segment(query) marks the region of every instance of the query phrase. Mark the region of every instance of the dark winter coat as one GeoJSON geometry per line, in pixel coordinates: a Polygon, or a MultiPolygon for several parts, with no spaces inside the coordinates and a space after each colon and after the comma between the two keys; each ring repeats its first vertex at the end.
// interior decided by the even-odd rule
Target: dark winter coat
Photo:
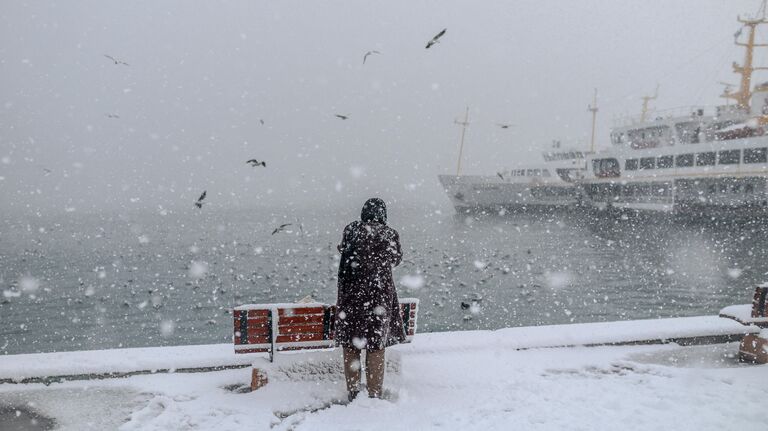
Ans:
{"type": "Polygon", "coordinates": [[[342,242],[339,249],[342,254],[339,269],[337,312],[335,323],[335,339],[338,345],[360,349],[376,350],[405,341],[405,333],[396,290],[392,275],[392,268],[401,262],[402,254],[398,232],[386,225],[386,211],[381,201],[369,205],[371,199],[364,205],[361,221],[355,221],[345,227],[342,242]]]}

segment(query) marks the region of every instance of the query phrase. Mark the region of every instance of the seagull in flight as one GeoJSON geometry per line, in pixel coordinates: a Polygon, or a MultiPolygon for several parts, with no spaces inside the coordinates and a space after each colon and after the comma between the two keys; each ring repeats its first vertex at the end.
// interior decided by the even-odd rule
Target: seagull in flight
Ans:
{"type": "Polygon", "coordinates": [[[249,159],[251,160],[246,161],[246,163],[251,165],[251,167],[255,167],[260,166],[266,167],[266,163],[265,161],[261,161],[261,162],[255,159],[249,159]]]}
{"type": "Polygon", "coordinates": [[[441,31],[432,38],[427,44],[425,48],[428,49],[438,42],[441,37],[446,33],[447,28],[441,31]]]}
{"type": "Polygon", "coordinates": [[[369,51],[364,55],[363,64],[365,64],[367,57],[373,54],[382,54],[378,51],[374,50],[370,51],[369,51]]]}
{"type": "Polygon", "coordinates": [[[286,224],[281,224],[280,226],[276,228],[272,231],[272,235],[274,235],[285,230],[285,228],[292,225],[291,223],[284,223],[286,224]]]}
{"type": "Polygon", "coordinates": [[[104,114],[109,118],[118,119],[121,117],[117,114],[111,114],[107,113],[109,114],[104,114]]]}
{"type": "Polygon", "coordinates": [[[115,59],[115,58],[109,55],[105,54],[104,55],[105,57],[113,61],[115,65],[119,65],[121,64],[127,66],[129,66],[129,64],[123,61],[115,59]]]}
{"type": "Polygon", "coordinates": [[[203,200],[206,198],[207,192],[208,191],[203,191],[203,192],[198,199],[194,204],[198,209],[201,209],[203,204],[203,200]]]}
{"type": "Polygon", "coordinates": [[[264,120],[263,119],[259,119],[261,125],[264,125],[264,120]]]}
{"type": "Polygon", "coordinates": [[[513,124],[497,123],[497,127],[498,126],[503,129],[507,129],[515,125],[513,124]]]}
{"type": "Polygon", "coordinates": [[[497,172],[497,176],[502,180],[504,180],[504,178],[502,174],[503,173],[497,172]]]}
{"type": "Polygon", "coordinates": [[[342,120],[347,120],[349,117],[349,115],[346,115],[336,114],[334,115],[342,120]]]}

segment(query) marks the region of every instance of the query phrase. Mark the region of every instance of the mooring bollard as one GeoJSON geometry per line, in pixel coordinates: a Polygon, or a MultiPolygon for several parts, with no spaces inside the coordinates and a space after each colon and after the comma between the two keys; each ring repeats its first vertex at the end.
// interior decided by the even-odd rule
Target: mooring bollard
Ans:
{"type": "Polygon", "coordinates": [[[252,392],[264,386],[268,383],[268,378],[266,372],[260,369],[256,368],[252,368],[252,378],[250,387],[252,392]]]}

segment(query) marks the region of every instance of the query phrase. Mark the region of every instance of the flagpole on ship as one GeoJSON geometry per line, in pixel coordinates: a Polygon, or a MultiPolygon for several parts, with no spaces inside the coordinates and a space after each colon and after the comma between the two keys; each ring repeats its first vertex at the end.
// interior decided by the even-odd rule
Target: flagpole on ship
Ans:
{"type": "Polygon", "coordinates": [[[456,176],[458,177],[460,174],[461,163],[465,136],[466,129],[469,124],[468,119],[468,115],[469,109],[467,105],[464,119],[463,123],[462,121],[454,120],[455,123],[462,126],[462,131],[461,135],[459,152],[457,166],[456,176]]]}

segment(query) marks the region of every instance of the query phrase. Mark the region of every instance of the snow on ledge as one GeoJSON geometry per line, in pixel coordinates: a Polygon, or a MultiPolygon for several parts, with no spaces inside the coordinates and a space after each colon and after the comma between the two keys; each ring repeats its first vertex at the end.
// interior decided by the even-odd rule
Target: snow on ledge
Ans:
{"type": "Polygon", "coordinates": [[[466,331],[458,333],[434,333],[418,334],[411,344],[395,346],[399,351],[415,353],[441,351],[479,349],[494,347],[519,350],[542,348],[582,346],[660,343],[679,340],[702,339],[741,335],[759,332],[759,328],[752,326],[745,326],[735,321],[714,316],[699,316],[693,317],[624,321],[508,328],[491,331],[466,331]],[[460,339],[454,334],[462,334],[460,339]]]}
{"type": "Polygon", "coordinates": [[[18,382],[27,379],[56,376],[97,375],[116,373],[134,373],[139,372],[174,371],[188,369],[199,369],[242,366],[249,366],[259,354],[234,354],[232,344],[211,344],[207,345],[197,345],[133,348],[26,354],[0,356],[0,382],[9,379],[18,382]]]}
{"type": "MultiPolygon", "coordinates": [[[[733,336],[759,332],[759,328],[752,326],[744,326],[733,320],[720,318],[716,316],[694,317],[527,327],[508,328],[492,331],[466,331],[417,334],[411,343],[392,347],[405,354],[413,354],[449,351],[495,349],[526,349],[614,344],[659,343],[671,340],[733,336]]],[[[221,344],[138,348],[11,355],[0,356],[0,382],[10,380],[19,382],[25,379],[55,376],[76,376],[93,374],[128,373],[227,367],[248,366],[265,354],[235,354],[232,343],[221,344]]],[[[277,356],[291,353],[278,353],[277,356]]]]}

